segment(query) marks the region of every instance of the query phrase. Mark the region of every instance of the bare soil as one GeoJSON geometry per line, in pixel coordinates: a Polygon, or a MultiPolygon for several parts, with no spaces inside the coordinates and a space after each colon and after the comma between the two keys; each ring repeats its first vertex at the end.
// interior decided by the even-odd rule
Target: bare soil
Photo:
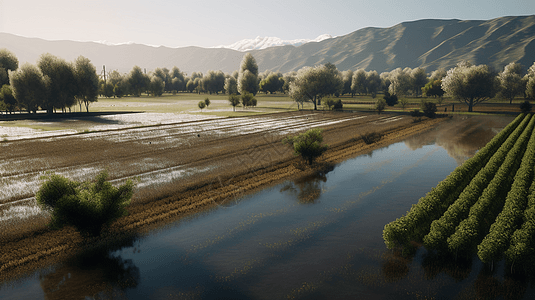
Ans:
{"type": "Polygon", "coordinates": [[[300,111],[286,113],[152,126],[0,143],[0,184],[11,189],[12,193],[0,194],[0,272],[0,280],[5,280],[67,258],[86,248],[104,246],[121,239],[128,239],[201,211],[215,208],[219,205],[296,176],[307,175],[349,158],[383,147],[429,129],[448,118],[430,119],[414,122],[410,116],[390,114],[344,113],[300,111]],[[102,169],[107,169],[113,182],[119,183],[132,178],[136,179],[137,185],[128,216],[120,219],[98,238],[84,238],[71,227],[51,232],[46,226],[50,216],[42,212],[23,217],[8,217],[14,207],[35,207],[34,193],[39,187],[39,177],[48,170],[79,180],[91,178],[102,169]],[[324,128],[324,142],[331,147],[313,166],[305,166],[281,140],[288,135],[293,135],[315,127],[324,128]],[[362,140],[362,134],[378,132],[383,136],[379,141],[368,145],[362,140]]]}

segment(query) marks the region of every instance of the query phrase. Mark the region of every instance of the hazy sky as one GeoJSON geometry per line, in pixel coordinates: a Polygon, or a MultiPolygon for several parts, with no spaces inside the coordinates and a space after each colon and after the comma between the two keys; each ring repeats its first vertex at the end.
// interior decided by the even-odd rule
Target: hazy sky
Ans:
{"type": "Polygon", "coordinates": [[[330,1],[265,0],[261,1],[251,0],[150,0],[93,0],[89,1],[73,0],[0,0],[0,31],[28,37],[35,37],[52,40],[105,41],[112,43],[133,42],[143,44],[179,47],[192,45],[206,47],[231,44],[242,39],[269,36],[285,39],[314,38],[322,34],[344,35],[365,27],[389,27],[405,21],[430,18],[472,20],[485,20],[503,16],[535,14],[535,0],[453,0],[447,1],[427,0],[423,1],[381,0],[330,1]]]}

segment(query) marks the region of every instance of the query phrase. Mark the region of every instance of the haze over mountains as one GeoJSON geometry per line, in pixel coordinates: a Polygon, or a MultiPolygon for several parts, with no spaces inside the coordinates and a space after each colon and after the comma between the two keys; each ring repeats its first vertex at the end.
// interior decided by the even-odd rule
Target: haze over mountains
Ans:
{"type": "MultiPolygon", "coordinates": [[[[468,60],[474,64],[487,64],[498,70],[510,62],[519,62],[527,69],[535,60],[535,15],[529,16],[503,17],[490,20],[443,20],[431,19],[406,22],[387,28],[364,28],[343,36],[326,39],[319,42],[306,43],[299,46],[288,45],[248,51],[256,58],[260,73],[267,70],[284,72],[295,71],[305,66],[312,66],[329,62],[333,63],[341,70],[364,68],[368,70],[389,71],[399,67],[424,67],[430,72],[440,67],[449,69],[462,60],[468,60]]],[[[96,42],[48,41],[35,38],[27,38],[0,32],[0,48],[6,48],[16,54],[20,62],[36,63],[40,55],[48,52],[72,62],[79,54],[91,59],[99,71],[106,65],[106,71],[117,70],[128,73],[135,65],[150,71],[158,67],[176,67],[189,74],[194,71],[220,70],[230,73],[238,69],[244,52],[223,48],[184,47],[180,48],[156,47],[136,44],[108,45],[96,42]]]]}
{"type": "Polygon", "coordinates": [[[224,45],[213,47],[216,48],[222,48],[231,49],[239,51],[259,50],[277,46],[291,45],[294,46],[300,46],[307,43],[314,42],[320,42],[324,40],[332,38],[332,36],[328,34],[323,34],[312,40],[308,39],[283,40],[279,38],[275,37],[261,37],[259,36],[254,39],[245,39],[237,42],[230,45],[224,45]]]}

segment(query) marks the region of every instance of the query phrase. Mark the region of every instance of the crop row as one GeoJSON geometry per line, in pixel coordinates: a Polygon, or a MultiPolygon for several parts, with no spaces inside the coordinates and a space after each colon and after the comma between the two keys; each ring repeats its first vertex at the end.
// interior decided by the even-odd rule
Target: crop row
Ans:
{"type": "Polygon", "coordinates": [[[515,145],[501,165],[498,171],[475,204],[470,209],[468,217],[460,223],[455,232],[448,239],[448,247],[450,252],[455,253],[464,253],[473,251],[482,239],[488,232],[490,226],[503,208],[505,198],[512,185],[514,177],[520,165],[528,141],[531,136],[535,121],[535,117],[528,127],[518,139],[515,145]]]}
{"type": "Polygon", "coordinates": [[[515,130],[518,126],[522,132],[530,117],[522,114],[507,126],[471,158],[458,167],[445,179],[418,201],[407,214],[386,225],[383,232],[383,237],[388,248],[393,248],[397,246],[407,247],[411,240],[422,240],[425,235],[430,231],[431,224],[434,220],[439,219],[450,206],[459,196],[471,181],[488,162],[495,153],[508,139],[510,135],[518,136],[515,130]]]}
{"type": "Polygon", "coordinates": [[[453,234],[456,228],[462,220],[466,219],[472,206],[479,199],[483,192],[495,175],[504,161],[528,122],[530,118],[524,118],[523,122],[515,130],[507,139],[489,161],[477,174],[470,182],[468,186],[464,189],[457,199],[446,211],[440,218],[432,222],[430,232],[424,238],[424,243],[427,249],[447,250],[447,238],[453,234]]]}

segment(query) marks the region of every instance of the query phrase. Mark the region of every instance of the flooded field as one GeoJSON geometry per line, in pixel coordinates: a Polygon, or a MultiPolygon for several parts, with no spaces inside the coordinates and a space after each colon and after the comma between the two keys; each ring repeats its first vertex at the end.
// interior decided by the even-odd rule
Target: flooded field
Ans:
{"type": "Polygon", "coordinates": [[[16,281],[4,282],[0,287],[0,299],[38,299],[252,299],[527,299],[533,299],[535,291],[529,278],[508,275],[502,262],[491,271],[475,257],[472,261],[441,261],[421,247],[414,256],[403,257],[386,249],[382,237],[384,225],[405,213],[413,204],[466,159],[470,157],[512,119],[508,117],[464,117],[444,123],[434,130],[344,162],[311,176],[295,178],[252,195],[233,197],[214,209],[182,220],[145,235],[131,236],[106,248],[87,252],[62,263],[42,269],[16,281]]]}

